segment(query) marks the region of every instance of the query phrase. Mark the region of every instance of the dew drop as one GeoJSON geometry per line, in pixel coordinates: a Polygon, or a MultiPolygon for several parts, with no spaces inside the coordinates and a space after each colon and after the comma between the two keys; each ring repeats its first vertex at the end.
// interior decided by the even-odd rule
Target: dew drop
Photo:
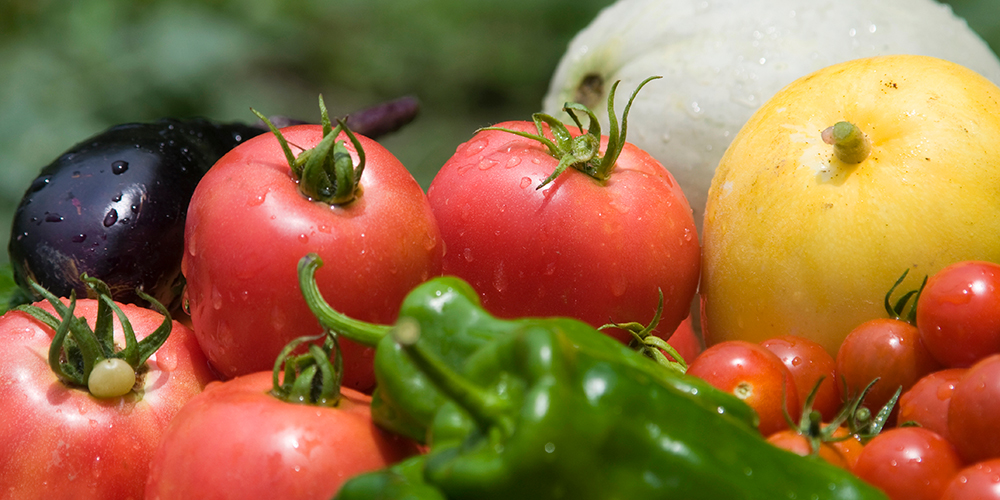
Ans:
{"type": "Polygon", "coordinates": [[[520,188],[524,189],[528,187],[532,184],[532,181],[530,177],[522,177],[519,184],[520,188]]]}
{"type": "Polygon", "coordinates": [[[65,219],[62,216],[57,213],[53,212],[46,212],[45,221],[46,222],[61,222],[65,219]]]}
{"type": "Polygon", "coordinates": [[[127,171],[129,164],[125,161],[119,160],[112,163],[111,166],[112,174],[119,175],[127,171]]]}
{"type": "Polygon", "coordinates": [[[103,223],[104,227],[110,227],[116,223],[118,219],[118,214],[115,208],[111,208],[104,218],[103,223]]]}
{"type": "Polygon", "coordinates": [[[500,261],[493,274],[493,281],[492,283],[497,292],[503,293],[506,289],[508,285],[508,278],[504,269],[504,265],[503,261],[500,261]]]}
{"type": "Polygon", "coordinates": [[[304,244],[309,242],[309,236],[303,233],[298,236],[297,240],[304,244]]]}
{"type": "Polygon", "coordinates": [[[500,163],[497,159],[489,158],[483,157],[478,164],[478,170],[488,170],[493,167],[500,163]]]}
{"type": "Polygon", "coordinates": [[[211,294],[212,302],[214,309],[219,310],[222,308],[223,302],[223,298],[221,292],[217,288],[213,287],[211,294]]]}
{"type": "Polygon", "coordinates": [[[30,186],[29,191],[33,193],[37,192],[49,184],[51,180],[51,176],[43,176],[35,179],[30,186]]]}
{"type": "Polygon", "coordinates": [[[505,163],[505,168],[512,168],[518,166],[521,162],[521,158],[518,156],[513,156],[513,155],[509,157],[505,163]]]}
{"type": "Polygon", "coordinates": [[[111,199],[111,201],[116,203],[121,201],[123,198],[123,193],[121,192],[117,192],[111,199]]]}
{"type": "Polygon", "coordinates": [[[473,261],[473,257],[472,253],[471,248],[465,248],[463,251],[463,257],[466,261],[467,262],[471,262],[473,261]]]}
{"type": "Polygon", "coordinates": [[[75,243],[81,243],[85,241],[86,239],[86,234],[81,233],[71,237],[71,241],[75,243]]]}

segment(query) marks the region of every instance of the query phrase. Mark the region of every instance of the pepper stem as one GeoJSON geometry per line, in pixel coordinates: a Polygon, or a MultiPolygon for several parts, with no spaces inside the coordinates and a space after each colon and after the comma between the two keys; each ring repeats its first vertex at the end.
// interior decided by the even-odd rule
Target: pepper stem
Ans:
{"type": "Polygon", "coordinates": [[[505,414],[509,408],[503,399],[475,384],[451,368],[433,353],[424,348],[419,341],[421,336],[419,323],[414,318],[402,317],[392,331],[393,339],[400,345],[422,372],[432,380],[436,387],[470,414],[482,428],[498,427],[509,436],[513,431],[514,425],[505,414]]]}
{"type": "Polygon", "coordinates": [[[867,136],[854,124],[846,121],[842,121],[822,131],[821,136],[824,142],[834,146],[834,155],[842,162],[848,164],[859,164],[871,155],[871,143],[867,136]]]}
{"type": "Polygon", "coordinates": [[[351,318],[333,309],[323,297],[318,287],[315,277],[316,270],[323,265],[322,259],[315,253],[310,253],[299,260],[298,271],[300,289],[308,306],[323,327],[336,332],[346,338],[363,345],[373,347],[391,330],[392,326],[369,323],[351,318]]]}

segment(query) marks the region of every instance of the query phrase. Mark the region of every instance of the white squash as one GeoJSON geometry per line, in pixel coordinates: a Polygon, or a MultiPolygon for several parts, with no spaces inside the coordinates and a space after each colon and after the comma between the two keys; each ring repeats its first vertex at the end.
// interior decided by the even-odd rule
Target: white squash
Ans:
{"type": "Polygon", "coordinates": [[[618,99],[626,98],[641,80],[656,74],[665,78],[650,83],[638,95],[629,115],[628,140],[651,154],[674,174],[690,202],[700,232],[708,190],[717,164],[733,138],[758,107],[786,85],[800,77],[839,62],[876,55],[908,54],[936,56],[965,66],[1000,84],[1000,62],[980,37],[947,7],[933,0],[621,0],[602,11],[594,21],[573,39],[555,72],[542,110],[570,121],[560,110],[566,101],[582,102],[595,110],[607,129],[607,93],[614,81],[622,79],[618,99]]]}

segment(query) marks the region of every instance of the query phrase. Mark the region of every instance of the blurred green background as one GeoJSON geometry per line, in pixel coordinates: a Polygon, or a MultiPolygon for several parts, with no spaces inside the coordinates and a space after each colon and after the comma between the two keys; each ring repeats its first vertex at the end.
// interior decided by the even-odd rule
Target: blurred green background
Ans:
{"type": "MultiPolygon", "coordinates": [[[[317,96],[322,93],[331,112],[338,115],[404,95],[418,96],[422,104],[421,116],[411,125],[382,140],[426,189],[438,168],[477,127],[508,119],[525,119],[540,108],[551,74],[571,37],[613,0],[0,0],[0,241],[7,242],[13,209],[38,171],[68,147],[114,124],[199,115],[223,121],[253,121],[250,105],[268,115],[284,115],[309,120],[318,119],[317,96]]],[[[954,10],[1000,53],[1000,0],[952,0],[954,10]]],[[[7,252],[2,251],[0,263],[7,262],[7,252]]]]}

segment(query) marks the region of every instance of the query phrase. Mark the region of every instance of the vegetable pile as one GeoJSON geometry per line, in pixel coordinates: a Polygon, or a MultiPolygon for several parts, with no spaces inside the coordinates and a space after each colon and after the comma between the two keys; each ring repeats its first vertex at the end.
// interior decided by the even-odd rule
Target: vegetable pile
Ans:
{"type": "MultiPolygon", "coordinates": [[[[440,171],[425,194],[404,166],[372,137],[412,119],[412,108],[387,106],[367,121],[330,119],[321,96],[319,123],[282,126],[254,110],[267,130],[209,151],[172,143],[190,165],[212,165],[202,172],[158,158],[146,175],[167,177],[159,184],[124,177],[112,190],[164,185],[182,176],[190,189],[156,192],[172,196],[170,215],[150,222],[137,216],[95,255],[75,231],[36,231],[34,227],[59,223],[37,216],[15,231],[10,252],[23,257],[9,283],[21,286],[0,321],[0,392],[9,410],[0,418],[0,492],[15,497],[340,499],[578,498],[967,499],[972,491],[988,491],[1000,458],[1000,264],[963,259],[927,276],[918,289],[903,290],[910,267],[881,296],[860,298],[883,305],[879,314],[853,326],[835,348],[778,327],[766,339],[724,338],[704,348],[688,316],[706,265],[689,202],[668,169],[628,141],[628,114],[643,87],[660,84],[654,75],[634,88],[619,118],[612,86],[606,109],[611,118],[606,136],[593,109],[568,102],[572,125],[543,114],[476,130],[440,171]],[[139,267],[122,275],[109,254],[139,267]],[[59,249],[58,259],[37,259],[40,248],[59,249]]],[[[106,185],[91,179],[146,167],[116,146],[98,158],[80,147],[60,157],[27,191],[23,207],[75,207],[81,221],[107,214],[106,185]],[[38,193],[101,191],[90,206],[87,197],[38,193]]],[[[832,130],[834,144],[865,143],[855,129],[832,130]]]]}

